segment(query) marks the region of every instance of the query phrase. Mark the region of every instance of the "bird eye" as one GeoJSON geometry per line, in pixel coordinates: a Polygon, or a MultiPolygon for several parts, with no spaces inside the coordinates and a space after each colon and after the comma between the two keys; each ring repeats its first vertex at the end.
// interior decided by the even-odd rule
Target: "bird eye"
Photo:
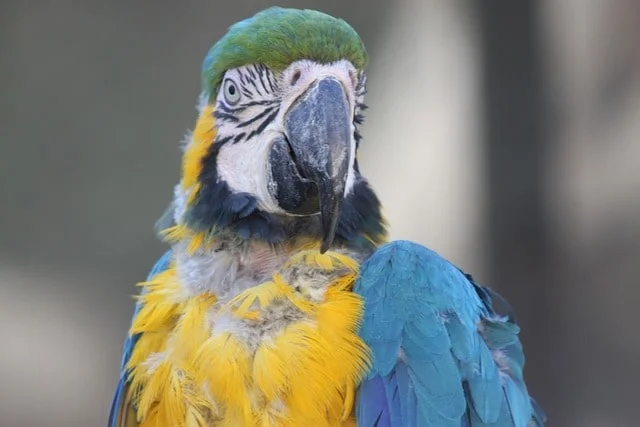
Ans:
{"type": "Polygon", "coordinates": [[[228,79],[224,81],[223,89],[225,101],[230,105],[234,105],[238,103],[241,95],[239,90],[236,84],[232,80],[228,79]]]}

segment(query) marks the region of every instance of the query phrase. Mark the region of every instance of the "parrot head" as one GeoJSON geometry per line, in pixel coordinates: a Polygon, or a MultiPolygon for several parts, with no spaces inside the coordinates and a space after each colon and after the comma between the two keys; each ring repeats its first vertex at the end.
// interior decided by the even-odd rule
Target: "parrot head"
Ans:
{"type": "Polygon", "coordinates": [[[316,11],[273,7],[230,27],[226,35],[213,46],[204,60],[202,76],[203,84],[198,121],[185,149],[181,184],[177,186],[171,212],[172,226],[183,234],[196,233],[207,236],[230,232],[244,239],[256,239],[277,243],[295,235],[307,235],[319,240],[322,253],[335,242],[344,243],[363,241],[375,244],[383,238],[385,232],[378,199],[359,172],[356,155],[360,138],[357,126],[362,123],[366,77],[363,70],[367,60],[365,48],[356,31],[344,21],[316,11]]]}

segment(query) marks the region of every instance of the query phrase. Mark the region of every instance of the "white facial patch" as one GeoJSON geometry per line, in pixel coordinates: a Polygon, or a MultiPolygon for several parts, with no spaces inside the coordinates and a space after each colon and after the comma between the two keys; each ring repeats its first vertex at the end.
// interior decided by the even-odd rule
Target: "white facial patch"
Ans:
{"type": "Polygon", "coordinates": [[[258,201],[260,208],[265,211],[275,213],[284,213],[273,198],[269,190],[271,184],[269,178],[270,174],[268,168],[269,162],[268,158],[272,140],[277,136],[270,130],[264,134],[262,140],[225,144],[220,150],[217,157],[217,168],[219,176],[226,181],[233,191],[237,193],[243,192],[252,194],[258,201]]]}
{"type": "MultiPolygon", "coordinates": [[[[225,141],[217,156],[217,164],[218,176],[227,183],[234,192],[242,192],[251,194],[257,199],[260,209],[272,213],[287,214],[278,205],[273,196],[275,183],[271,182],[269,166],[269,153],[273,141],[286,133],[284,121],[288,110],[315,80],[330,76],[337,80],[343,85],[349,107],[349,115],[353,117],[357,104],[362,102],[361,95],[359,90],[360,76],[354,66],[347,59],[330,64],[320,64],[307,60],[301,60],[293,63],[283,71],[277,74],[271,72],[267,67],[260,65],[249,65],[230,70],[225,73],[217,97],[216,111],[217,141],[225,141]]],[[[351,134],[350,162],[345,189],[345,196],[350,193],[355,181],[355,167],[356,143],[353,137],[355,129],[352,121],[351,134]]]]}

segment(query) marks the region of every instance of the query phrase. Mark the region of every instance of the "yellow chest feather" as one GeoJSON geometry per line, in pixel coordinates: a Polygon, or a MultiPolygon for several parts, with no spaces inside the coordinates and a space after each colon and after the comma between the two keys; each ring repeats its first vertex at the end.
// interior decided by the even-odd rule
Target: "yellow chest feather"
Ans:
{"type": "Polygon", "coordinates": [[[328,282],[319,296],[316,279],[310,286],[287,283],[279,274],[274,274],[273,280],[246,291],[226,304],[219,303],[213,294],[187,295],[178,281],[174,267],[141,284],[145,290],[140,297],[143,305],[131,328],[131,334],[140,334],[128,364],[131,384],[129,388],[140,426],[356,426],[352,414],[355,389],[366,372],[369,361],[369,350],[356,333],[362,312],[362,301],[350,290],[358,270],[356,261],[337,253],[320,254],[316,252],[297,255],[287,266],[292,269],[296,264],[314,265],[327,273],[328,282]],[[224,327],[230,322],[242,326],[241,330],[224,327]],[[241,331],[258,331],[250,339],[241,331]],[[274,313],[284,313],[281,319],[273,321],[274,313]]]}

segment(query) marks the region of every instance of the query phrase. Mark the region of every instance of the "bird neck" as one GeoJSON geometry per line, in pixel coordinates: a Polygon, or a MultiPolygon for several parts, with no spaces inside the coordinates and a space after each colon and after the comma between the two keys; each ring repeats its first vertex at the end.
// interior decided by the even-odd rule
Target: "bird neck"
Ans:
{"type": "MultiPolygon", "coordinates": [[[[214,238],[208,241],[205,237],[191,235],[172,244],[178,282],[191,294],[198,295],[204,293],[213,293],[220,302],[229,300],[245,290],[271,280],[274,273],[281,272],[286,269],[286,264],[294,255],[307,251],[320,249],[320,240],[312,237],[304,236],[286,239],[277,244],[271,244],[261,240],[240,239],[233,233],[220,233],[214,238]]],[[[337,249],[360,262],[370,255],[370,251],[353,248],[344,247],[337,249]]]]}

